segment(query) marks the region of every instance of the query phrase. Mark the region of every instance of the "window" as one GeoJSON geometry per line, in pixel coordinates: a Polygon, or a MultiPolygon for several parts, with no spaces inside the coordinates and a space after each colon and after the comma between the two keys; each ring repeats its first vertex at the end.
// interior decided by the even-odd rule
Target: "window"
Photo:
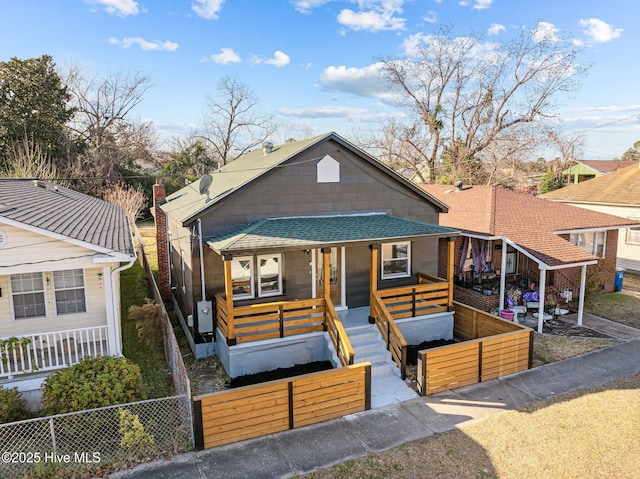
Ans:
{"type": "Polygon", "coordinates": [[[66,314],[86,312],[86,303],[84,285],[84,276],[82,268],[73,270],[57,271],[53,272],[54,289],[57,314],[66,314]]]}
{"type": "Polygon", "coordinates": [[[594,255],[600,257],[604,257],[605,251],[605,243],[606,231],[601,231],[599,232],[577,233],[570,234],[570,243],[577,246],[594,255]]]}
{"type": "Polygon", "coordinates": [[[279,295],[283,294],[282,279],[282,254],[264,255],[239,257],[231,259],[233,299],[247,299],[256,297],[256,288],[258,292],[258,297],[266,297],[279,295]]]}
{"type": "Polygon", "coordinates": [[[257,260],[258,264],[259,279],[258,288],[258,293],[260,297],[279,295],[282,294],[281,255],[278,254],[274,255],[268,255],[258,256],[257,260]]]}
{"type": "Polygon", "coordinates": [[[637,228],[630,228],[627,230],[626,243],[631,244],[640,244],[640,227],[635,227],[637,228]]]}
{"type": "Polygon", "coordinates": [[[46,312],[44,288],[42,273],[26,273],[11,275],[11,286],[14,314],[16,319],[30,318],[35,317],[42,317],[46,316],[46,312]]]}
{"type": "Polygon", "coordinates": [[[254,298],[253,275],[253,257],[239,257],[237,258],[233,258],[231,267],[232,271],[232,281],[233,299],[254,298]]]}
{"type": "Polygon", "coordinates": [[[381,278],[384,279],[407,277],[411,275],[410,266],[410,242],[404,242],[402,243],[396,243],[382,244],[381,250],[382,258],[382,271],[381,278]]]}

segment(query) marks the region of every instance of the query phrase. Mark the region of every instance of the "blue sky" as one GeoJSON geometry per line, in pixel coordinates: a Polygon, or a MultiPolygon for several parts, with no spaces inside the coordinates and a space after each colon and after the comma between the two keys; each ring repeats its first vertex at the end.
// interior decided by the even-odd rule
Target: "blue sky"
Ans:
{"type": "Polygon", "coordinates": [[[633,0],[349,0],[28,0],[0,2],[0,61],[51,54],[60,68],[73,63],[91,74],[138,72],[149,77],[154,85],[134,114],[142,120],[151,120],[164,138],[184,134],[201,124],[207,95],[215,95],[217,82],[225,75],[234,75],[249,86],[261,100],[260,107],[286,126],[281,135],[300,138],[333,130],[348,138],[352,128],[367,130],[375,126],[382,116],[398,114],[384,99],[388,91],[377,75],[375,63],[381,58],[401,55],[409,41],[434,32],[438,24],[450,25],[456,34],[484,34],[486,41],[498,41],[524,25],[531,27],[543,22],[544,27],[567,36],[584,50],[579,60],[593,64],[579,91],[556,110],[567,132],[583,132],[585,137],[584,159],[610,159],[620,155],[640,138],[640,104],[638,82],[640,67],[637,54],[640,43],[640,2],[633,0]]]}

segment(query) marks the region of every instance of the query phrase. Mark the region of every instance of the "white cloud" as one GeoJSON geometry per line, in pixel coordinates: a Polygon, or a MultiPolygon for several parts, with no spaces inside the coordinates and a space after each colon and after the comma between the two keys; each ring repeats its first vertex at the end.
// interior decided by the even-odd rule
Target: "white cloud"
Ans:
{"type": "Polygon", "coordinates": [[[140,37],[128,37],[120,39],[112,37],[108,40],[110,44],[119,45],[124,48],[130,48],[134,45],[138,45],[142,51],[167,51],[171,52],[177,50],[179,46],[179,44],[175,42],[167,41],[162,42],[158,40],[148,41],[140,37]]]}
{"type": "Polygon", "coordinates": [[[222,64],[237,63],[241,62],[240,56],[231,48],[221,48],[219,54],[214,54],[204,60],[207,61],[211,61],[215,63],[222,64]]]}
{"type": "Polygon", "coordinates": [[[275,51],[273,58],[269,59],[265,59],[257,57],[252,58],[252,62],[256,64],[262,64],[262,63],[278,67],[282,67],[290,63],[290,57],[282,51],[275,51]]]}
{"type": "Polygon", "coordinates": [[[291,2],[294,6],[296,10],[302,13],[310,13],[312,9],[323,5],[330,2],[332,0],[293,0],[291,2]]]}
{"type": "Polygon", "coordinates": [[[349,118],[367,113],[367,109],[363,108],[341,106],[320,106],[322,107],[299,108],[282,108],[277,111],[284,116],[289,116],[301,118],[349,118]]]}
{"type": "Polygon", "coordinates": [[[225,0],[196,0],[191,6],[192,9],[198,16],[209,20],[218,18],[220,11],[225,0]]]}
{"type": "Polygon", "coordinates": [[[554,24],[546,22],[541,21],[533,31],[531,35],[533,40],[536,42],[541,42],[545,41],[558,42],[560,39],[558,34],[559,30],[554,24]]]}
{"type": "Polygon", "coordinates": [[[121,16],[134,15],[138,14],[139,10],[137,2],[133,0],[87,0],[87,3],[94,4],[102,5],[107,13],[121,16]]]}
{"type": "Polygon", "coordinates": [[[323,71],[320,78],[320,84],[326,90],[344,92],[364,97],[375,98],[388,102],[392,102],[398,97],[395,93],[391,91],[381,75],[381,70],[383,63],[379,62],[368,66],[360,68],[341,66],[330,66],[323,71]]]}
{"type": "Polygon", "coordinates": [[[422,19],[425,21],[429,23],[436,23],[437,21],[437,12],[433,11],[428,11],[424,18],[422,19]]]}
{"type": "Polygon", "coordinates": [[[340,24],[352,29],[356,31],[361,30],[366,30],[374,32],[384,30],[400,30],[404,29],[406,19],[399,17],[395,17],[393,11],[362,11],[358,12],[348,9],[344,9],[339,14],[337,19],[340,24]]]}
{"type": "Polygon", "coordinates": [[[584,32],[592,41],[602,43],[616,39],[620,37],[624,29],[618,28],[614,28],[602,20],[594,18],[588,19],[580,19],[579,24],[584,30],[584,32]]]}
{"type": "Polygon", "coordinates": [[[481,10],[490,8],[493,2],[493,0],[475,0],[475,2],[473,6],[473,9],[481,10]]]}
{"type": "Polygon", "coordinates": [[[503,25],[495,23],[492,23],[487,32],[489,36],[497,35],[501,32],[506,31],[506,27],[503,25]]]}

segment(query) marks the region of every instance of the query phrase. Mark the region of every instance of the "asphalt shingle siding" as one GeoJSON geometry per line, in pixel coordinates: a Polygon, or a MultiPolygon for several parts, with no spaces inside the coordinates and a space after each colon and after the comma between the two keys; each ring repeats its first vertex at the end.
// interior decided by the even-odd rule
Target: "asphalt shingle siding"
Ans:
{"type": "Polygon", "coordinates": [[[112,251],[134,256],[134,250],[129,226],[124,211],[120,207],[96,198],[59,186],[46,182],[39,182],[41,186],[37,186],[32,179],[0,179],[0,216],[26,225],[58,234],[112,251]]]}

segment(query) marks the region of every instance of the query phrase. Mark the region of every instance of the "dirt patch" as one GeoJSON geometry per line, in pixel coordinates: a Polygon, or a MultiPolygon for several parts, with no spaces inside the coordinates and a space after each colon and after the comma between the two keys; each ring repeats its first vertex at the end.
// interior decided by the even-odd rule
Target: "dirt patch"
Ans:
{"type": "Polygon", "coordinates": [[[332,369],[334,365],[329,361],[318,361],[314,362],[301,364],[286,368],[278,368],[274,370],[241,376],[231,379],[228,384],[228,387],[233,388],[255,384],[279,379],[283,379],[300,375],[327,370],[332,369]]]}
{"type": "Polygon", "coordinates": [[[585,327],[576,325],[576,324],[570,321],[557,318],[556,319],[545,321],[543,327],[543,334],[579,338],[592,338],[613,339],[612,337],[598,331],[585,327]]]}
{"type": "Polygon", "coordinates": [[[442,339],[433,341],[423,342],[418,345],[407,345],[407,364],[413,366],[417,365],[417,360],[418,352],[427,349],[453,344],[457,341],[453,340],[446,340],[442,339]]]}

